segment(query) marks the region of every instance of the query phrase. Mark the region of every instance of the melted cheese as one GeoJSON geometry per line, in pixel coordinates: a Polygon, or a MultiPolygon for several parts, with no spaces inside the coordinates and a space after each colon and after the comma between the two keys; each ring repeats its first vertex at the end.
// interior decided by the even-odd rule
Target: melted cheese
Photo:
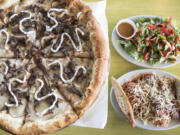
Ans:
{"type": "Polygon", "coordinates": [[[52,31],[53,29],[57,27],[58,23],[56,19],[53,17],[51,15],[52,12],[62,12],[61,15],[61,16],[65,16],[63,15],[68,14],[68,10],[67,9],[63,9],[51,8],[48,12],[47,17],[48,15],[48,19],[49,18],[55,23],[52,27],[48,26],[46,26],[46,30],[48,31],[52,31]]]}
{"type": "Polygon", "coordinates": [[[58,52],[61,47],[63,42],[64,42],[64,36],[67,36],[71,42],[71,43],[73,47],[76,51],[82,51],[82,44],[80,40],[79,34],[78,33],[80,33],[82,35],[84,35],[84,33],[80,28],[76,28],[75,30],[79,45],[78,48],[75,44],[75,43],[69,34],[65,32],[63,34],[62,32],[61,39],[61,40],[57,48],[55,50],[53,45],[51,48],[51,51],[55,53],[56,52],[58,52]]]}
{"type": "Polygon", "coordinates": [[[4,47],[6,50],[9,49],[8,46],[9,36],[8,32],[4,29],[0,30],[0,37],[3,32],[6,36],[6,39],[4,47]]]}
{"type": "Polygon", "coordinates": [[[72,78],[67,80],[63,77],[63,67],[62,63],[58,60],[55,60],[55,61],[47,65],[50,66],[55,64],[59,64],[60,68],[60,76],[61,80],[65,83],[71,83],[75,78],[79,70],[82,69],[84,74],[87,72],[86,68],[83,66],[77,66],[75,70],[75,72],[72,78]]]}
{"type": "Polygon", "coordinates": [[[0,65],[4,65],[5,66],[5,70],[4,74],[6,75],[8,72],[9,67],[7,65],[5,62],[0,62],[0,65]]]}
{"type": "Polygon", "coordinates": [[[44,115],[50,110],[54,108],[57,101],[57,95],[54,93],[50,93],[42,97],[38,97],[39,92],[40,92],[44,85],[44,83],[41,79],[37,79],[37,81],[39,81],[41,83],[39,88],[38,89],[35,93],[35,98],[37,101],[41,101],[51,96],[54,96],[55,98],[55,99],[52,105],[44,110],[40,113],[37,113],[38,116],[43,116],[44,115]]]}
{"type": "Polygon", "coordinates": [[[32,18],[33,16],[33,15],[30,11],[26,10],[27,11],[23,11],[21,12],[29,14],[29,16],[22,19],[19,23],[19,28],[21,32],[27,35],[28,39],[28,41],[29,41],[33,42],[36,38],[36,33],[33,29],[33,31],[24,31],[23,26],[23,24],[22,26],[23,22],[27,20],[32,18]]]}
{"type": "Polygon", "coordinates": [[[177,108],[175,108],[173,103],[172,102],[175,98],[173,94],[171,89],[169,89],[169,87],[167,83],[163,77],[155,76],[157,77],[153,77],[141,80],[142,81],[139,80],[134,87],[129,88],[131,89],[124,90],[129,93],[130,93],[130,97],[128,97],[134,100],[131,100],[131,104],[134,111],[138,118],[142,120],[145,124],[150,119],[152,119],[153,124],[154,123],[158,121],[165,120],[169,120],[171,115],[177,111],[177,108]],[[158,82],[159,80],[162,81],[163,86],[160,88],[158,82]],[[153,116],[152,111],[154,111],[154,115],[153,116]],[[154,108],[153,110],[151,109],[154,108]]]}

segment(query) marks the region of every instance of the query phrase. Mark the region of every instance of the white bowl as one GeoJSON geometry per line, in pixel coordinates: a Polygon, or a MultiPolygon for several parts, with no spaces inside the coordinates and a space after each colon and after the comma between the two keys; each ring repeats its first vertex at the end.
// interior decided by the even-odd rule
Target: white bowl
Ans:
{"type": "MultiPolygon", "coordinates": [[[[171,62],[166,63],[162,63],[155,65],[148,64],[147,62],[140,62],[131,57],[123,48],[122,46],[117,43],[117,40],[122,39],[117,35],[116,28],[117,27],[115,27],[112,33],[112,40],[113,46],[119,55],[121,55],[123,58],[132,63],[139,66],[149,68],[165,68],[176,65],[176,64],[180,63],[180,56],[178,59],[176,63],[169,63],[171,62]]],[[[137,21],[136,20],[141,17],[144,18],[154,18],[158,16],[144,15],[140,15],[142,16],[133,16],[126,19],[129,19],[133,21],[137,21]]]]}
{"type": "Polygon", "coordinates": [[[124,19],[122,20],[121,20],[117,23],[116,28],[116,32],[118,36],[124,39],[130,39],[134,37],[137,31],[137,28],[134,22],[130,19],[124,19]],[[132,35],[128,37],[125,37],[120,34],[118,30],[118,26],[122,23],[126,23],[124,22],[128,23],[133,27],[134,31],[132,35]]]}

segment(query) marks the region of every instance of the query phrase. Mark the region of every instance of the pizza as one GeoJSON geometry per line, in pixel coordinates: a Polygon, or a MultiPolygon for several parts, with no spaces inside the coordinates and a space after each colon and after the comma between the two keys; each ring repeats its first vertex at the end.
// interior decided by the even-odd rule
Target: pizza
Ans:
{"type": "Polygon", "coordinates": [[[122,86],[123,90],[128,98],[129,103],[130,102],[135,118],[143,122],[143,124],[150,124],[150,123],[158,127],[167,127],[173,119],[178,121],[179,117],[179,108],[178,101],[177,97],[178,87],[176,87],[176,80],[171,77],[163,75],[162,76],[154,74],[155,73],[144,73],[134,77],[132,80],[125,82],[122,86]]]}
{"type": "Polygon", "coordinates": [[[102,31],[100,26],[94,17],[90,8],[79,0],[16,0],[12,1],[8,0],[1,0],[0,3],[0,84],[0,128],[5,130],[13,134],[24,135],[36,135],[50,133],[66,127],[80,118],[97,97],[105,81],[109,65],[109,49],[108,44],[102,31]]]}

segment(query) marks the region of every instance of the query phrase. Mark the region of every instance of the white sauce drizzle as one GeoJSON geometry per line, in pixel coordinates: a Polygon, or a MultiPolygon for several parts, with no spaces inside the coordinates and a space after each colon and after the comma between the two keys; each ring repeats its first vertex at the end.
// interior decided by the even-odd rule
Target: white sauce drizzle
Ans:
{"type": "Polygon", "coordinates": [[[82,12],[78,12],[77,15],[78,20],[80,16],[81,16],[82,12]]]}
{"type": "Polygon", "coordinates": [[[8,47],[7,45],[9,40],[9,36],[8,32],[4,29],[3,29],[1,31],[0,29],[0,34],[1,36],[2,32],[5,33],[6,37],[6,39],[4,47],[7,51],[8,47]]]}
{"type": "Polygon", "coordinates": [[[8,72],[9,67],[7,65],[5,62],[0,62],[0,65],[4,65],[5,66],[5,70],[4,74],[6,75],[8,72]]]}
{"type": "Polygon", "coordinates": [[[28,39],[28,40],[33,42],[35,40],[36,36],[36,32],[32,30],[33,31],[24,31],[23,29],[23,25],[22,25],[24,21],[25,21],[32,18],[33,16],[33,14],[29,11],[26,10],[21,12],[29,14],[29,16],[22,19],[19,23],[19,28],[21,32],[27,35],[28,39]]]}
{"type": "Polygon", "coordinates": [[[13,14],[9,19],[11,20],[15,17],[19,15],[17,14],[13,14]]]}
{"type": "Polygon", "coordinates": [[[50,107],[45,109],[45,110],[42,111],[42,113],[37,113],[37,115],[42,116],[48,112],[50,110],[54,108],[58,98],[56,94],[54,93],[53,92],[46,95],[42,97],[38,97],[39,92],[40,92],[44,85],[44,83],[41,79],[37,79],[37,81],[39,81],[41,83],[39,88],[38,89],[35,93],[35,99],[39,101],[43,100],[51,96],[54,96],[55,98],[54,102],[53,103],[50,107]]]}
{"type": "Polygon", "coordinates": [[[77,66],[75,70],[76,70],[72,78],[67,80],[63,77],[63,67],[62,63],[58,60],[55,60],[55,61],[47,65],[49,66],[53,65],[57,63],[60,65],[60,76],[61,80],[65,83],[71,83],[75,78],[79,70],[82,69],[84,74],[86,74],[87,71],[85,67],[83,66],[77,66]]]}
{"type": "Polygon", "coordinates": [[[63,9],[51,8],[48,12],[47,16],[52,20],[53,20],[55,24],[51,27],[50,26],[46,26],[46,30],[48,31],[52,31],[56,26],[57,28],[58,23],[56,19],[53,17],[51,15],[52,12],[62,12],[61,16],[65,16],[63,15],[68,14],[68,10],[67,9],[63,9]]]}
{"type": "MultiPolygon", "coordinates": [[[[15,81],[23,84],[24,83],[26,82],[27,76],[25,76],[23,80],[21,80],[17,78],[11,78],[9,84],[8,85],[8,89],[10,93],[13,97],[15,101],[15,104],[8,104],[6,101],[5,105],[8,107],[18,107],[19,105],[18,100],[14,93],[13,94],[11,84],[15,81]]],[[[27,92],[28,88],[24,89],[20,88],[18,89],[22,92],[27,92]]]]}
{"type": "Polygon", "coordinates": [[[6,23],[9,21],[7,21],[7,17],[6,17],[3,19],[5,24],[6,23]]]}
{"type": "Polygon", "coordinates": [[[47,40],[51,38],[53,38],[53,42],[52,45],[55,44],[56,40],[55,38],[54,40],[54,36],[50,35],[46,36],[44,36],[41,40],[42,44],[46,43],[45,42],[45,40],[47,40]]]}
{"type": "Polygon", "coordinates": [[[75,30],[79,45],[78,48],[75,44],[75,43],[69,34],[65,32],[63,34],[62,32],[61,39],[61,40],[57,48],[55,50],[54,48],[54,44],[51,48],[51,51],[55,53],[55,52],[59,52],[58,51],[61,47],[64,40],[64,36],[67,36],[71,42],[73,47],[76,51],[81,51],[82,49],[82,45],[78,32],[82,35],[86,34],[79,28],[76,28],[75,30]]]}

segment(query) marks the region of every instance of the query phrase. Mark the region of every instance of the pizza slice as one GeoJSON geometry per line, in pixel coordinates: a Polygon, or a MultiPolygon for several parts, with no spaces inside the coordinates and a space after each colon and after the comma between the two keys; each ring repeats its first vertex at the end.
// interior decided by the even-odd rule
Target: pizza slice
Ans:
{"type": "Polygon", "coordinates": [[[76,120],[78,119],[78,117],[70,105],[63,97],[58,91],[56,87],[52,87],[49,83],[41,69],[35,68],[32,70],[32,74],[28,81],[28,85],[32,86],[31,87],[29,91],[29,97],[28,104],[26,109],[26,113],[25,124],[24,124],[20,133],[25,135],[25,134],[29,135],[30,134],[37,134],[50,133],[55,131],[61,128],[63,128],[72,123],[76,120]]]}
{"type": "Polygon", "coordinates": [[[75,110],[78,115],[81,116],[84,112],[92,103],[97,96],[105,80],[106,76],[105,72],[107,71],[108,64],[107,60],[100,59],[92,60],[94,59],[80,58],[71,58],[67,57],[67,58],[60,59],[62,58],[52,59],[48,59],[44,58],[43,57],[41,62],[39,62],[41,66],[45,71],[47,75],[47,77],[51,85],[57,88],[62,94],[65,98],[67,100],[68,100],[75,110]]]}
{"type": "Polygon", "coordinates": [[[46,31],[50,31],[54,34],[57,35],[53,42],[46,48],[41,51],[42,55],[47,58],[54,57],[71,57],[92,58],[101,58],[108,59],[109,57],[109,52],[107,43],[105,39],[102,35],[101,28],[93,16],[92,13],[91,9],[83,3],[77,0],[75,1],[64,1],[62,0],[62,2],[57,1],[53,1],[51,5],[53,6],[48,10],[46,18],[48,23],[49,21],[49,25],[46,25],[46,31]],[[53,24],[51,23],[54,22],[53,24]]]}
{"type": "Polygon", "coordinates": [[[29,71],[32,66],[30,61],[30,63],[29,64],[28,60],[5,59],[0,59],[0,128],[1,128],[15,134],[18,134],[20,129],[23,124],[25,116],[25,109],[27,102],[27,93],[28,89],[27,80],[30,75],[29,71]]]}

